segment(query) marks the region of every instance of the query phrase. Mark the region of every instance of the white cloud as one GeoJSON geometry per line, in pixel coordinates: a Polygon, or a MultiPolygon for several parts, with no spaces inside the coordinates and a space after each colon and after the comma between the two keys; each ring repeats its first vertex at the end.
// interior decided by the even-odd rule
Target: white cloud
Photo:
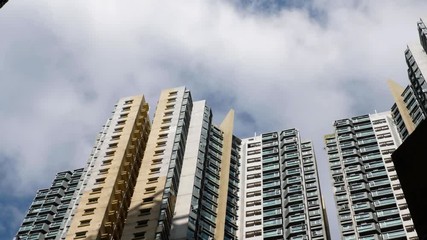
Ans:
{"type": "Polygon", "coordinates": [[[214,1],[190,0],[184,2],[155,0],[149,1],[37,1],[21,0],[5,5],[0,16],[0,30],[3,34],[0,49],[0,114],[0,130],[3,136],[0,141],[0,152],[12,159],[17,172],[0,177],[2,187],[19,179],[17,187],[9,194],[31,196],[36,188],[47,186],[57,171],[83,166],[97,132],[106,119],[116,100],[123,96],[144,93],[150,101],[152,112],[161,89],[185,84],[197,99],[209,97],[218,123],[230,106],[250,119],[236,119],[240,123],[252,124],[236,126],[238,133],[246,137],[258,132],[294,127],[300,129],[304,138],[310,138],[315,141],[324,189],[324,195],[328,196],[328,206],[333,207],[329,180],[321,137],[330,132],[335,119],[378,110],[386,110],[392,104],[385,82],[389,77],[405,84],[406,72],[403,53],[406,43],[416,39],[416,22],[427,7],[426,1],[344,1],[316,0],[306,4],[317,11],[317,16],[303,8],[283,9],[272,15],[236,10],[230,2],[218,0],[214,1]],[[364,94],[367,98],[357,98],[364,94]]]}

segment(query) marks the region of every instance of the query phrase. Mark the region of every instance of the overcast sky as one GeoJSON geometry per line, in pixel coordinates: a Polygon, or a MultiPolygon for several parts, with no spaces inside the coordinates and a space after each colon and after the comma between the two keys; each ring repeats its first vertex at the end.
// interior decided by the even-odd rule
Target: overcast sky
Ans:
{"type": "Polygon", "coordinates": [[[385,81],[392,78],[402,84],[407,84],[406,69],[403,51],[408,43],[417,41],[416,21],[427,11],[427,0],[379,0],[373,1],[333,0],[291,1],[267,0],[195,0],[177,1],[155,0],[84,0],[13,0],[6,4],[0,11],[0,239],[10,239],[16,232],[37,189],[49,186],[56,172],[84,166],[97,133],[110,114],[116,101],[123,96],[145,94],[153,112],[161,89],[184,85],[191,90],[194,100],[206,99],[213,110],[216,122],[220,122],[230,107],[236,110],[236,136],[249,137],[257,133],[295,127],[300,130],[303,138],[314,141],[321,178],[322,190],[326,199],[334,240],[339,238],[336,215],[326,157],[322,140],[323,136],[333,131],[332,124],[334,120],[356,115],[389,110],[392,100],[385,81]]]}

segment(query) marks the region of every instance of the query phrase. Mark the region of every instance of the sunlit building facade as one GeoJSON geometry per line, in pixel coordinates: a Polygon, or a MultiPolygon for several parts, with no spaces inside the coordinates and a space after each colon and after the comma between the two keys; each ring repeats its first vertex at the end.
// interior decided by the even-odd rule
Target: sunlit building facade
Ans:
{"type": "Polygon", "coordinates": [[[338,120],[334,122],[335,133],[325,136],[325,141],[333,183],[335,199],[338,211],[338,218],[341,228],[342,239],[348,240],[355,239],[418,239],[413,224],[391,157],[395,149],[402,143],[397,129],[389,112],[384,112],[338,120]]]}

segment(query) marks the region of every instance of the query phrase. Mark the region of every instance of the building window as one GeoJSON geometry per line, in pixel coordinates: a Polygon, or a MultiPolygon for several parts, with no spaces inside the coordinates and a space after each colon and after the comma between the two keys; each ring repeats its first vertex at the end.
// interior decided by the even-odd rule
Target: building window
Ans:
{"type": "Polygon", "coordinates": [[[254,216],[259,215],[261,215],[261,210],[259,209],[255,210],[249,211],[246,212],[246,217],[254,216]]]}
{"type": "Polygon", "coordinates": [[[86,237],[86,235],[87,231],[84,231],[80,232],[76,232],[74,240],[75,239],[87,238],[86,237]]]}
{"type": "Polygon", "coordinates": [[[158,140],[165,139],[168,137],[168,133],[163,133],[165,134],[159,134],[158,139],[158,140]]]}
{"type": "Polygon", "coordinates": [[[148,220],[140,220],[142,221],[137,221],[137,227],[144,227],[148,226],[148,220]]]}
{"type": "Polygon", "coordinates": [[[246,221],[246,227],[250,227],[258,225],[261,225],[261,220],[259,219],[251,221],[246,221]]]}
{"type": "Polygon", "coordinates": [[[91,194],[96,194],[101,193],[102,187],[98,187],[100,188],[93,188],[91,194]]]}
{"type": "Polygon", "coordinates": [[[145,188],[145,194],[147,194],[154,193],[156,188],[157,187],[148,187],[150,188],[145,188]]]}
{"type": "Polygon", "coordinates": [[[257,237],[262,235],[261,230],[254,230],[256,231],[252,231],[246,232],[245,236],[247,237],[245,238],[250,238],[257,237]]]}
{"type": "Polygon", "coordinates": [[[113,135],[111,138],[111,140],[116,141],[114,140],[119,140],[121,135],[113,135]]]}
{"type": "Polygon", "coordinates": [[[171,116],[173,115],[173,111],[166,111],[168,112],[164,112],[164,117],[171,116]]]}
{"type": "Polygon", "coordinates": [[[103,177],[105,178],[99,178],[95,180],[95,184],[101,184],[105,183],[105,179],[107,178],[103,177]]]}
{"type": "Polygon", "coordinates": [[[98,201],[99,197],[95,198],[89,198],[88,200],[88,204],[94,204],[98,203],[98,201]]]}
{"type": "Polygon", "coordinates": [[[116,148],[118,145],[118,143],[113,143],[109,144],[108,148],[116,148]]]}
{"type": "Polygon", "coordinates": [[[150,169],[150,174],[155,174],[160,173],[160,167],[156,168],[154,168],[150,169]]]}
{"type": "Polygon", "coordinates": [[[88,209],[84,209],[84,211],[83,215],[90,215],[94,214],[95,208],[90,208],[88,209]]]}
{"type": "Polygon", "coordinates": [[[251,163],[260,162],[261,160],[261,158],[259,157],[255,158],[251,158],[247,160],[247,163],[251,163]]]}
{"type": "Polygon", "coordinates": [[[152,160],[152,164],[150,165],[157,165],[162,163],[162,159],[161,158],[159,159],[154,159],[152,160]]]}
{"type": "Polygon", "coordinates": [[[246,193],[246,197],[250,198],[249,197],[261,196],[261,191],[251,191],[253,192],[248,192],[246,193]]]}
{"type": "Polygon", "coordinates": [[[154,197],[147,197],[149,198],[144,198],[143,201],[142,205],[143,204],[148,204],[153,203],[154,199],[154,197]]]}
{"type": "Polygon", "coordinates": [[[255,174],[251,174],[247,175],[247,180],[259,178],[261,177],[261,174],[259,173],[255,174]]]}
{"type": "Polygon", "coordinates": [[[87,219],[89,220],[84,220],[80,221],[80,225],[77,227],[80,227],[89,226],[90,224],[91,219],[87,219]]]}
{"type": "Polygon", "coordinates": [[[140,216],[145,216],[150,215],[151,211],[151,208],[143,208],[145,209],[141,209],[140,212],[140,216]]]}
{"type": "Polygon", "coordinates": [[[126,105],[134,103],[133,102],[133,100],[126,100],[124,104],[126,105]]]}
{"type": "Polygon", "coordinates": [[[145,239],[145,232],[136,232],[138,233],[134,233],[134,237],[133,240],[140,240],[145,239]]]}
{"type": "Polygon", "coordinates": [[[261,200],[255,200],[253,201],[247,201],[246,203],[246,207],[249,207],[261,205],[261,200]]]}
{"type": "Polygon", "coordinates": [[[154,156],[158,156],[163,154],[164,153],[164,149],[160,150],[156,150],[154,153],[154,156]]]}
{"type": "Polygon", "coordinates": [[[126,120],[120,120],[119,122],[118,120],[116,126],[124,125],[126,122],[126,120]]]}
{"type": "Polygon", "coordinates": [[[158,177],[153,177],[155,178],[148,178],[148,180],[147,184],[151,184],[159,182],[158,181],[158,177]]]}
{"type": "Polygon", "coordinates": [[[104,160],[102,161],[102,165],[101,166],[111,165],[110,164],[112,163],[112,159],[107,159],[109,160],[104,160]]]}
{"type": "Polygon", "coordinates": [[[124,108],[123,106],[122,111],[128,111],[132,108],[129,106],[125,107],[124,108]]]}
{"type": "Polygon", "coordinates": [[[107,153],[106,151],[105,157],[110,157],[114,156],[115,152],[116,151],[108,151],[107,153]]]}
{"type": "Polygon", "coordinates": [[[126,114],[121,114],[119,117],[120,119],[128,117],[128,113],[124,113],[126,114]]]}
{"type": "Polygon", "coordinates": [[[252,183],[248,183],[247,185],[247,189],[248,188],[260,187],[261,186],[261,182],[256,182],[252,183]]]}
{"type": "Polygon", "coordinates": [[[262,169],[261,168],[261,166],[259,165],[255,166],[252,166],[247,168],[247,170],[248,172],[258,170],[262,169]]]}
{"type": "Polygon", "coordinates": [[[118,133],[123,131],[123,127],[118,127],[120,128],[115,128],[114,131],[114,133],[118,133]]]}
{"type": "Polygon", "coordinates": [[[98,175],[101,175],[108,174],[109,168],[103,168],[105,169],[100,169],[98,175]]]}

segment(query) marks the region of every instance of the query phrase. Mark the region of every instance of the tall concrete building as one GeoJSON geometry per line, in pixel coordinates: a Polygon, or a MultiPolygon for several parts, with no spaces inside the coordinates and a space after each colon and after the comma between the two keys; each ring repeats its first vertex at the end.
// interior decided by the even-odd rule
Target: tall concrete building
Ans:
{"type": "Polygon", "coordinates": [[[240,140],[233,135],[234,111],[230,112],[219,126],[212,125],[212,112],[204,101],[193,102],[189,90],[181,87],[162,91],[158,103],[144,158],[142,164],[126,222],[122,239],[235,239],[236,234],[238,169],[240,140]]]}
{"type": "Polygon", "coordinates": [[[250,138],[242,139],[241,162],[240,173],[241,171],[239,210],[239,239],[330,239],[328,226],[319,183],[316,161],[311,141],[301,141],[299,133],[296,129],[288,129],[283,131],[266,133],[250,138]]]}
{"type": "Polygon", "coordinates": [[[121,98],[116,105],[112,116],[104,126],[98,137],[84,172],[83,182],[75,201],[70,210],[74,217],[69,219],[65,225],[62,234],[62,238],[71,239],[120,239],[124,224],[143,156],[151,126],[148,114],[148,105],[143,96],[121,98]]]}
{"type": "Polygon", "coordinates": [[[338,120],[334,122],[335,132],[325,136],[325,142],[328,155],[338,213],[338,217],[341,227],[342,239],[348,240],[353,239],[418,239],[404,196],[391,159],[391,153],[402,143],[390,112],[384,112],[338,120]]]}
{"type": "Polygon", "coordinates": [[[37,239],[58,239],[61,235],[61,233],[66,222],[70,217],[70,213],[68,210],[75,203],[71,200],[76,197],[76,193],[83,174],[83,168],[72,171],[66,171],[57,173],[50,188],[38,190],[34,199],[16,235],[16,239],[24,240],[37,239]]]}
{"type": "Polygon", "coordinates": [[[396,103],[392,107],[392,114],[399,131],[402,140],[405,140],[423,120],[427,118],[427,84],[425,78],[427,71],[427,29],[422,19],[417,24],[419,38],[419,42],[415,42],[408,45],[405,51],[405,59],[408,67],[407,72],[410,83],[405,89],[393,81],[389,81],[389,87],[396,103]]]}

